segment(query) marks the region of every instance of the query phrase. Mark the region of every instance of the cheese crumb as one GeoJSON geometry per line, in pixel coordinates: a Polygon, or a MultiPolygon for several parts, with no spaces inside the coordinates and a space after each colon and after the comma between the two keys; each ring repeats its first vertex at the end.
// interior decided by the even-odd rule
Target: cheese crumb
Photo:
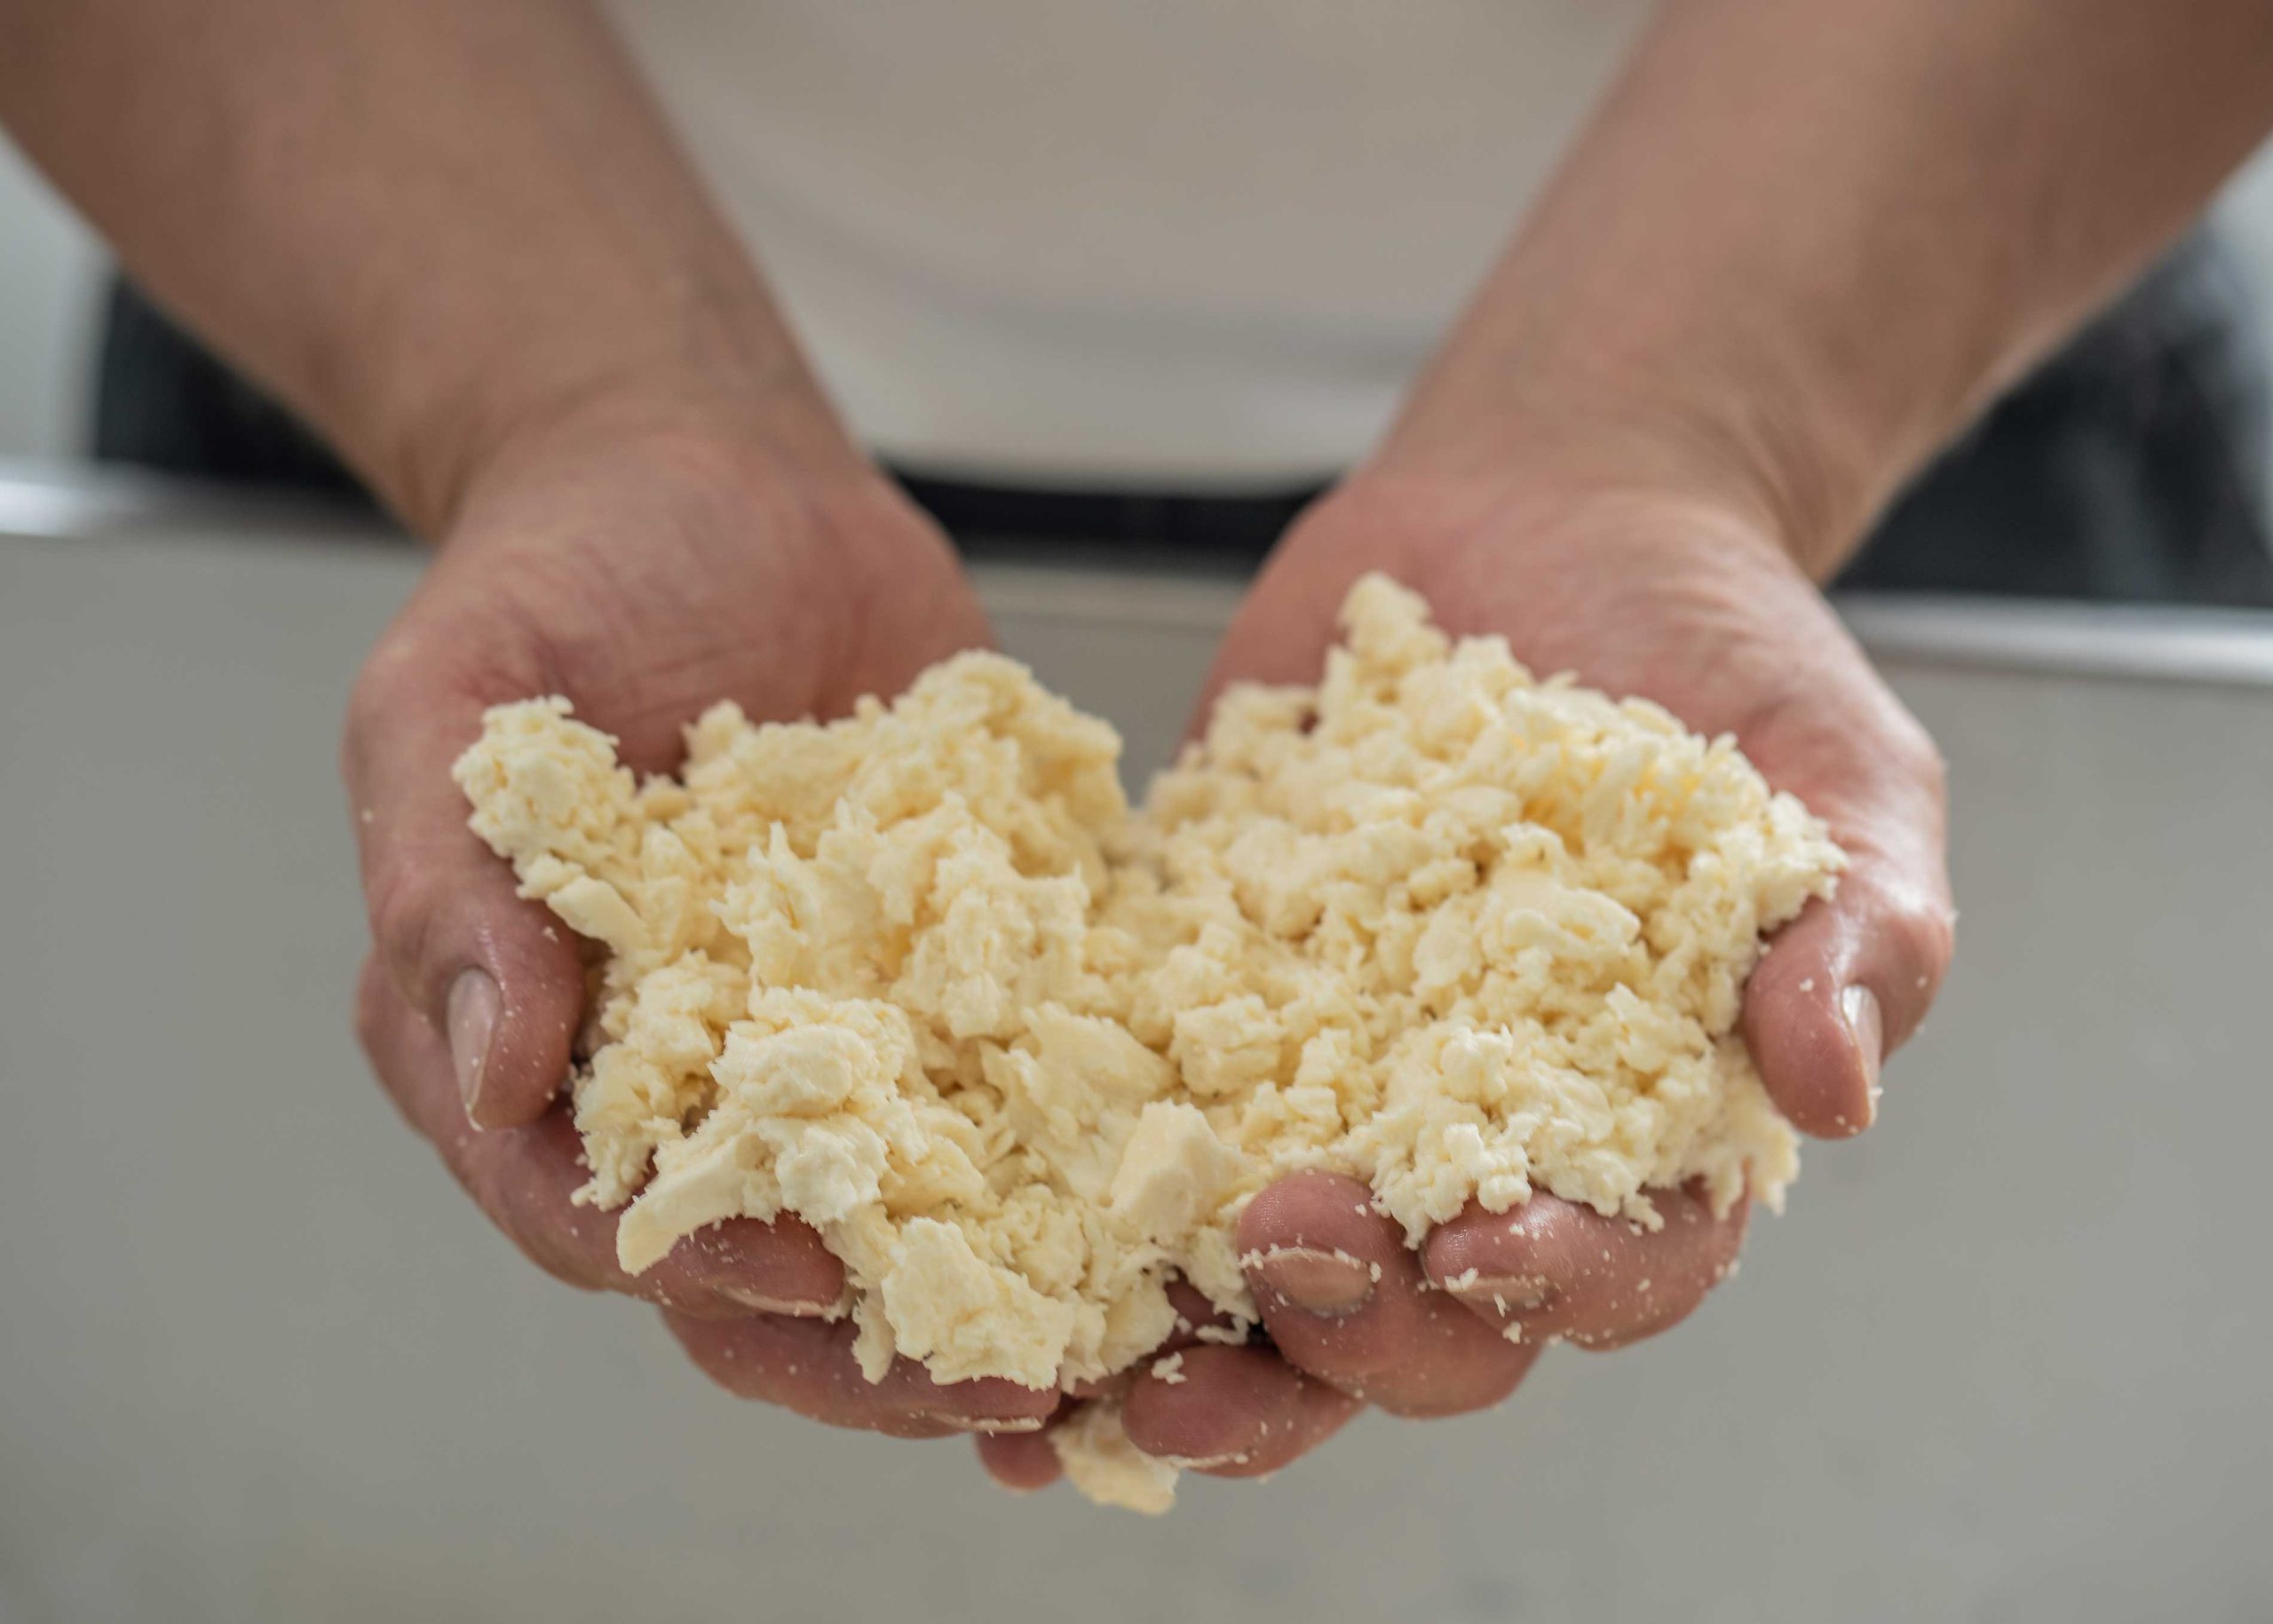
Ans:
{"type": "Polygon", "coordinates": [[[1184,1354],[1179,1351],[1155,1361],[1150,1368],[1150,1374],[1155,1379],[1170,1385],[1181,1384],[1188,1379],[1184,1373],[1184,1354]]]}
{"type": "MultiPolygon", "coordinates": [[[[1762,937],[1832,888],[1843,857],[1797,800],[1771,791],[1730,741],[1696,738],[1657,706],[1532,678],[1499,638],[1446,639],[1414,595],[1376,575],[1358,583],[1319,685],[1229,689],[1207,730],[1132,813],[1116,777],[1119,737],[997,654],[963,654],[836,723],[755,725],[725,703],[691,725],[682,777],[638,780],[561,698],[495,707],[455,769],[477,833],[514,867],[522,890],[602,949],[573,1098],[590,1179],[578,1199],[622,1214],[619,1256],[634,1273],[722,1219],[800,1215],[845,1264],[862,1367],[873,1380],[906,1357],[946,1382],[988,1375],[1064,1389],[1127,1370],[1176,1322],[1165,1288],[1182,1277],[1232,1320],[1201,1337],[1239,1343],[1256,1319],[1232,1239],[1246,1202],[1276,1177],[1315,1167],[1354,1175],[1414,1243],[1471,1203],[1505,1213],[1539,1190],[1656,1228],[1651,1190],[1699,1180],[1719,1212],[1749,1188],[1773,1208],[1796,1170],[1795,1137],[1769,1102],[1734,1028],[1762,937]]],[[[1162,1499],[1172,1477],[1095,1418],[1053,1433],[1076,1485],[1121,1503],[1162,1499]]]]}
{"type": "Polygon", "coordinates": [[[1063,1424],[1048,1434],[1070,1481],[1077,1490],[1096,1503],[1155,1516],[1172,1509],[1179,1468],[1174,1462],[1142,1453],[1126,1436],[1118,1404],[1102,1400],[1081,1406],[1063,1424]]]}

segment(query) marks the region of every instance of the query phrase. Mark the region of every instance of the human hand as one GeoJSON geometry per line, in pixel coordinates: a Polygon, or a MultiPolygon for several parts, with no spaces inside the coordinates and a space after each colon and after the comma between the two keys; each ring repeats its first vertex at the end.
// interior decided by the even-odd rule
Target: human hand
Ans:
{"type": "Polygon", "coordinates": [[[641,773],[676,770],[684,754],[681,726],[721,697],[761,720],[838,713],[864,693],[896,693],[929,662],[988,638],[986,623],[943,538],[882,477],[850,454],[814,462],[679,409],[608,405],[519,435],[473,478],[426,579],[373,652],[354,689],[344,753],[376,946],[360,980],[358,1030],[384,1087],[485,1213],[538,1265],[570,1283],[655,1302],[697,1363],[731,1389],[834,1422],[915,1437],[1037,1422],[1054,1399],[1000,1381],[940,1386],[905,1360],[879,1385],[865,1382],[852,1359],[841,1265],[803,1224],[733,1220],[682,1241],[662,1263],[635,1279],[616,1265],[614,1216],[570,1203],[583,1178],[578,1136],[560,1095],[583,1015],[585,972],[577,939],[536,903],[517,898],[511,875],[470,831],[450,764],[478,734],[487,705],[557,692],[572,699],[581,717],[619,738],[622,759],[641,773]]]}
{"type": "MultiPolygon", "coordinates": [[[[1450,633],[1501,633],[1532,669],[1659,701],[1699,733],[1731,733],[1769,780],[1820,814],[1853,860],[1833,898],[1816,903],[1778,935],[1747,985],[1742,1027],[1770,1097],[1802,1131],[1832,1138],[1857,1133],[1873,1120],[1880,1061],[1917,1027],[1951,955],[1952,920],[1944,868],[1941,762],[1924,733],[1885,687],[1763,517],[1704,485],[1514,475],[1485,482],[1379,469],[1359,476],[1303,517],[1271,559],[1227,635],[1208,699],[1229,681],[1315,682],[1348,587],[1366,570],[1382,569],[1422,591],[1450,633]]],[[[1542,1192],[1506,1215],[1471,1208],[1409,1250],[1397,1224],[1370,1212],[1361,1182],[1313,1172],[1280,1182],[1249,1205],[1238,1237],[1271,1347],[1192,1349],[1179,1383],[1136,1382],[1123,1411],[1130,1438],[1147,1452],[1223,1462],[1197,1470],[1246,1476],[1277,1469],[1325,1439],[1362,1400],[1405,1416],[1476,1410],[1506,1398],[1549,1341],[1596,1350],[1621,1347],[1678,1322],[1730,1271],[1745,1232],[1744,1204],[1717,1217],[1693,1190],[1652,1192],[1666,1224],[1653,1233],[1542,1192]]],[[[1031,1487],[1056,1475],[1037,1438],[981,1440],[996,1476],[1031,1487]]]]}

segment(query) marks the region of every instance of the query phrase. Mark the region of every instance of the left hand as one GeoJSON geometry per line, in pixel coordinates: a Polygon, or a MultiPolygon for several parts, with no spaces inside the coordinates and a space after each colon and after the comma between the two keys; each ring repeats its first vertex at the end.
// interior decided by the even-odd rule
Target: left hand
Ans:
{"type": "MultiPolygon", "coordinates": [[[[1916,1028],[1944,971],[1952,946],[1939,755],[1780,545],[1769,516],[1729,500],[1719,482],[1510,474],[1483,482],[1379,470],[1358,475],[1297,522],[1262,574],[1228,634],[1208,695],[1231,681],[1315,682],[1347,588],[1366,570],[1382,569],[1423,593],[1450,633],[1501,633],[1531,668],[1663,704],[1699,733],[1730,733],[1767,778],[1823,816],[1853,861],[1832,899],[1816,902],[1777,936],[1747,984],[1742,1028],[1771,1097],[1796,1128],[1821,1137],[1850,1137],[1873,1120],[1881,1059],[1916,1028]]],[[[1652,1192],[1666,1224],[1654,1233],[1541,1192],[1509,1214],[1472,1207],[1409,1250],[1397,1225],[1363,1208],[1367,1189],[1350,1178],[1305,1173],[1264,1191],[1244,1214],[1238,1237],[1271,1346],[1188,1348],[1180,1382],[1131,1382],[1124,1422],[1138,1446],[1224,1476],[1273,1471],[1325,1439],[1363,1402],[1409,1417],[1472,1412],[1508,1397],[1549,1341],[1606,1351],[1663,1331],[1691,1312],[1734,1263],[1747,1217],[1743,1202],[1719,1217],[1691,1191],[1652,1192]]],[[[989,1470],[1015,1486],[1036,1487],[1057,1476],[1045,1438],[980,1439],[989,1470]]]]}

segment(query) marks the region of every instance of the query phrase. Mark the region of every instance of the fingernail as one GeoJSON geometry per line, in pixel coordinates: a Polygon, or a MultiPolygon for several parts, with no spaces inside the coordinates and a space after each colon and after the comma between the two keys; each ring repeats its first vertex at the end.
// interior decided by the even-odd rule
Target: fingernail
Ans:
{"type": "Polygon", "coordinates": [[[1848,986],[1841,994],[1841,1007],[1854,1040],[1865,1085],[1865,1127],[1875,1121],[1880,1092],[1879,1081],[1883,1043],[1882,1019],[1880,1006],[1873,994],[1863,985],[1848,986]]]}
{"type": "Polygon", "coordinates": [[[1268,1289],[1293,1306],[1317,1316],[1342,1317],[1356,1311],[1373,1295],[1374,1276],[1367,1265],[1347,1254],[1298,1247],[1271,1248],[1252,1257],[1248,1269],[1268,1289]]]}
{"type": "Polygon", "coordinates": [[[1555,1293],[1553,1283],[1542,1277],[1513,1276],[1485,1277],[1472,1271],[1447,1280],[1445,1288],[1465,1303],[1479,1308],[1488,1307],[1503,1316],[1534,1311],[1546,1305],[1555,1293]]]}
{"type": "Polygon", "coordinates": [[[822,1301],[783,1299],[752,1289],[729,1285],[720,1285],[715,1288],[719,1295],[756,1312],[797,1318],[828,1318],[836,1307],[836,1299],[822,1301]]]}
{"type": "Polygon", "coordinates": [[[1239,1451],[1225,1454],[1206,1456],[1162,1455],[1156,1458],[1169,1465],[1182,1470],[1214,1470],[1247,1462],[1252,1457],[1252,1451],[1239,1451]]]}
{"type": "Polygon", "coordinates": [[[1046,1418],[1039,1417],[989,1418],[950,1418],[950,1424],[960,1426],[978,1433],[988,1435],[1027,1434],[1040,1431],[1046,1424],[1046,1418]]]}
{"type": "Polygon", "coordinates": [[[502,1010],[502,997],[496,983],[485,970],[470,969],[460,973],[450,987],[447,1009],[447,1034],[455,1073],[469,1120],[472,1120],[481,1090],[496,1025],[502,1010]]]}

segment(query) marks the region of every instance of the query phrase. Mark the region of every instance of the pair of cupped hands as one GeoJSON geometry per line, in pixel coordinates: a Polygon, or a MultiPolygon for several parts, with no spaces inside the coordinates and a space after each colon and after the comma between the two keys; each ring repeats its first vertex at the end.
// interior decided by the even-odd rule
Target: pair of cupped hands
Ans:
{"type": "MultiPolygon", "coordinates": [[[[873,1384],[855,1367],[840,1265],[801,1223],[733,1220],[701,1232],[636,1279],[617,1266],[614,1216],[571,1205],[585,1176],[564,1094],[586,987],[579,948],[471,833],[449,769],[493,703],[560,693],[644,774],[678,767],[684,724],[722,698],[759,720],[840,714],[863,693],[896,694],[926,665],[991,635],[947,539],[882,474],[850,451],[812,456],[680,411],[584,408],[509,440],[454,493],[433,567],[369,658],[352,697],[344,753],[376,946],[358,992],[358,1031],[385,1089],[476,1203],[537,1265],[569,1283],[653,1303],[695,1364],[730,1391],[833,1423],[917,1438],[970,1432],[994,1478],[1029,1490],[1058,1475],[1046,1431],[1085,1400],[990,1379],[943,1385],[906,1359],[873,1384]]],[[[1742,1029],[1773,1100],[1802,1132],[1844,1137],[1874,1119],[1881,1060],[1918,1026],[1952,951],[1939,757],[1784,548],[1774,506],[1673,459],[1548,440],[1481,470],[1383,451],[1298,519],[1262,572],[1227,634],[1206,694],[1233,680],[1315,681],[1347,587],[1376,568],[1422,591],[1450,632],[1501,634],[1532,668],[1658,701],[1702,733],[1732,733],[1763,773],[1823,817],[1852,860],[1836,891],[1780,932],[1748,983],[1742,1029]]],[[[1222,1477],[1266,1475],[1318,1446],[1367,1404],[1405,1417],[1465,1414],[1505,1399],[1550,1343],[1614,1350],[1681,1320],[1730,1270],[1746,1229],[1743,1204],[1717,1218],[1693,1192],[1662,1192],[1654,1232],[1541,1193],[1506,1215],[1470,1208],[1412,1249],[1353,1179],[1305,1173],[1257,1196],[1237,1233],[1268,1339],[1234,1347],[1178,1335],[1182,1381],[1121,1380],[1125,1430],[1139,1449],[1222,1477]]],[[[1194,1331],[1209,1319],[1204,1300],[1176,1286],[1194,1331]]]]}

